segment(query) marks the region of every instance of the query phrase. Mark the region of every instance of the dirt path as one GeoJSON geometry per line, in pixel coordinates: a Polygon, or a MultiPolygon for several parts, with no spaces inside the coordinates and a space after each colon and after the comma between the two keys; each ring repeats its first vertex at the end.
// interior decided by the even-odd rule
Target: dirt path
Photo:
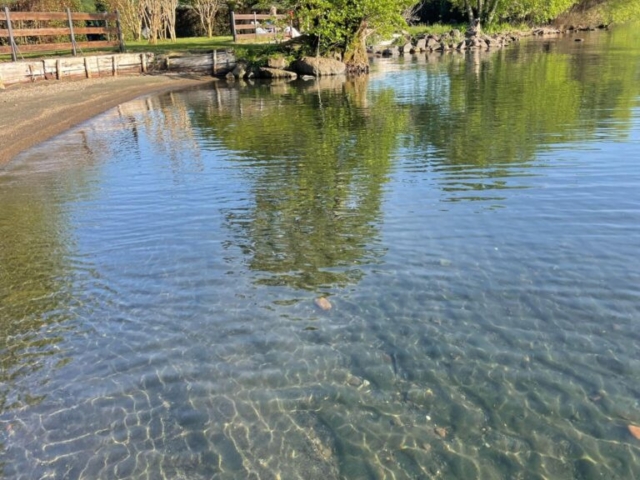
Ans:
{"type": "Polygon", "coordinates": [[[215,81],[210,77],[195,77],[160,75],[149,76],[110,77],[73,81],[45,81],[37,83],[11,87],[0,91],[0,165],[6,164],[19,153],[84,121],[108,109],[145,94],[153,93],[215,81]]]}

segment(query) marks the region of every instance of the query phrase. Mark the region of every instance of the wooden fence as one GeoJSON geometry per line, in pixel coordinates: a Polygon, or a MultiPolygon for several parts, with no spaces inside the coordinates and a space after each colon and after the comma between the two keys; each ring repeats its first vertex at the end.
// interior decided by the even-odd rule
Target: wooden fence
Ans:
{"type": "Polygon", "coordinates": [[[237,14],[231,10],[231,27],[234,42],[245,39],[266,40],[271,40],[276,41],[287,38],[291,38],[291,32],[293,31],[292,18],[286,15],[259,14],[255,13],[247,14],[237,14]],[[264,23],[259,22],[264,20],[264,23]]]}
{"type": "Polygon", "coordinates": [[[124,52],[124,42],[118,12],[112,13],[72,13],[68,8],[66,12],[10,12],[6,6],[4,11],[0,11],[0,24],[5,24],[5,28],[0,28],[0,39],[7,38],[9,45],[0,45],[0,54],[11,53],[13,61],[17,61],[19,54],[29,52],[54,51],[69,50],[75,57],[79,49],[90,48],[117,47],[120,52],[124,52]],[[63,43],[36,43],[16,42],[17,38],[32,38],[34,37],[68,37],[70,41],[63,43]],[[106,40],[84,41],[80,42],[76,41],[76,35],[94,35],[107,38],[106,40]],[[39,22],[52,22],[66,22],[66,27],[40,27],[39,22]],[[102,26],[89,26],[79,27],[73,24],[80,22],[102,23],[102,26]],[[37,22],[24,25],[23,22],[37,22]]]}

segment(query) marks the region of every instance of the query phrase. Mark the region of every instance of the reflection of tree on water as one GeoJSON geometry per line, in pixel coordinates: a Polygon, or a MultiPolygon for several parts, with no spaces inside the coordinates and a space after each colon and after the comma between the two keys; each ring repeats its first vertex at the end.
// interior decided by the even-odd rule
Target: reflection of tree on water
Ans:
{"type": "Polygon", "coordinates": [[[269,96],[260,88],[240,92],[230,109],[228,101],[220,111],[200,110],[196,115],[202,128],[219,138],[225,147],[243,153],[243,167],[251,182],[254,198],[252,207],[247,210],[227,211],[226,218],[229,226],[238,237],[243,252],[250,256],[249,268],[264,273],[259,283],[311,289],[356,282],[363,276],[359,266],[376,261],[382,253],[373,247],[378,235],[383,188],[389,173],[392,155],[398,144],[399,133],[407,126],[406,109],[397,109],[390,115],[394,102],[392,90],[367,96],[367,79],[346,82],[336,90],[335,82],[331,91],[311,87],[299,89],[290,86],[288,96],[269,96]]]}
{"type": "Polygon", "coordinates": [[[61,174],[51,173],[30,173],[35,177],[33,182],[21,180],[12,182],[9,175],[0,178],[0,293],[0,415],[10,409],[23,407],[39,401],[21,381],[36,371],[49,368],[58,361],[50,357],[55,351],[52,347],[63,339],[60,334],[61,323],[71,318],[70,308],[73,303],[70,270],[67,258],[71,241],[66,232],[66,217],[58,202],[51,198],[62,190],[57,183],[63,175],[66,179],[66,185],[72,187],[85,181],[66,171],[61,174]]]}
{"type": "MultiPolygon", "coordinates": [[[[575,47],[573,42],[555,42],[552,51],[542,55],[543,43],[526,44],[488,55],[471,51],[466,57],[458,56],[443,57],[439,63],[427,65],[421,81],[407,97],[411,99],[410,112],[413,127],[411,138],[414,151],[429,153],[416,159],[438,169],[443,190],[451,194],[449,199],[487,199],[486,193],[479,197],[464,192],[495,191],[507,188],[523,188],[523,183],[509,177],[526,177],[527,163],[550,146],[593,140],[598,130],[614,117],[618,137],[627,131],[633,103],[638,93],[636,65],[621,55],[567,55],[565,51],[575,47]]],[[[620,52],[630,51],[628,32],[602,37],[602,41],[619,43],[620,52]]]]}

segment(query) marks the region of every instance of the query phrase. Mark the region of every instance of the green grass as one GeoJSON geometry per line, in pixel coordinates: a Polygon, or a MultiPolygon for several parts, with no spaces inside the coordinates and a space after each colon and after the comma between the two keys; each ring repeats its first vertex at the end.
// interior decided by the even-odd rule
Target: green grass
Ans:
{"type": "MultiPolygon", "coordinates": [[[[277,46],[273,44],[255,43],[246,42],[235,44],[231,36],[220,36],[211,38],[204,37],[178,38],[175,43],[168,40],[159,41],[154,46],[145,40],[125,42],[127,53],[138,53],[149,52],[157,54],[201,53],[221,49],[232,49],[238,51],[238,55],[242,52],[244,57],[252,58],[261,56],[266,52],[277,50],[277,46]]],[[[26,53],[18,58],[27,60],[59,56],[70,56],[71,52],[67,50],[58,51],[26,53]]],[[[78,54],[110,54],[116,52],[116,49],[84,49],[78,54]]],[[[0,61],[10,61],[12,56],[8,55],[0,55],[0,61]]]]}
{"type": "Polygon", "coordinates": [[[531,30],[531,26],[524,23],[495,23],[483,28],[484,33],[491,35],[494,34],[506,34],[514,32],[519,32],[527,31],[531,30]]]}
{"type": "MultiPolygon", "coordinates": [[[[431,34],[440,35],[447,33],[454,29],[456,29],[463,33],[465,33],[468,27],[467,25],[446,24],[434,23],[436,24],[426,25],[422,24],[409,26],[407,30],[414,37],[431,34]]],[[[495,23],[489,26],[483,27],[483,32],[489,35],[498,34],[504,34],[517,31],[525,31],[530,30],[530,26],[524,24],[512,24],[504,22],[505,23],[495,23]]]]}
{"type": "Polygon", "coordinates": [[[228,49],[236,47],[231,36],[221,36],[212,38],[202,37],[178,38],[176,42],[172,42],[169,40],[162,40],[155,44],[150,44],[147,40],[133,41],[126,42],[126,51],[134,53],[151,52],[157,54],[167,54],[183,52],[194,53],[210,51],[220,49],[228,49]]]}
{"type": "Polygon", "coordinates": [[[440,35],[448,33],[452,30],[456,29],[464,33],[468,27],[466,25],[444,24],[436,23],[429,25],[421,24],[409,26],[407,30],[412,37],[421,36],[431,34],[436,35],[440,35]]]}

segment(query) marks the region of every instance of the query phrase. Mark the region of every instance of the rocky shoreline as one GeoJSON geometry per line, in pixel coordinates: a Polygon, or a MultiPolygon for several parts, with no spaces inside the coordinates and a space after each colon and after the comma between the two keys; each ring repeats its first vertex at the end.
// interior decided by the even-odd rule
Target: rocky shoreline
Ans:
{"type": "Polygon", "coordinates": [[[536,36],[552,36],[607,29],[608,25],[596,26],[564,26],[560,28],[546,27],[539,27],[526,31],[516,31],[503,34],[487,35],[480,31],[471,30],[463,34],[460,30],[454,29],[447,33],[441,35],[429,34],[418,37],[398,46],[370,47],[369,54],[382,57],[429,52],[437,52],[475,50],[487,50],[503,48],[525,37],[536,36]]]}
{"type": "MultiPolygon", "coordinates": [[[[607,29],[607,24],[597,26],[563,26],[559,28],[551,27],[537,27],[527,31],[517,31],[501,34],[488,35],[480,31],[472,30],[463,33],[456,28],[442,35],[429,34],[417,37],[395,46],[376,46],[368,48],[368,54],[372,57],[389,57],[423,53],[477,50],[485,51],[502,49],[516,42],[525,37],[533,37],[554,36],[607,29]]],[[[336,59],[328,58],[305,57],[290,64],[282,57],[268,59],[268,66],[255,67],[239,59],[237,66],[226,74],[226,78],[231,81],[238,79],[286,79],[291,80],[299,78],[347,74],[354,73],[343,63],[336,59]]],[[[582,37],[575,40],[582,41],[582,37]]]]}

